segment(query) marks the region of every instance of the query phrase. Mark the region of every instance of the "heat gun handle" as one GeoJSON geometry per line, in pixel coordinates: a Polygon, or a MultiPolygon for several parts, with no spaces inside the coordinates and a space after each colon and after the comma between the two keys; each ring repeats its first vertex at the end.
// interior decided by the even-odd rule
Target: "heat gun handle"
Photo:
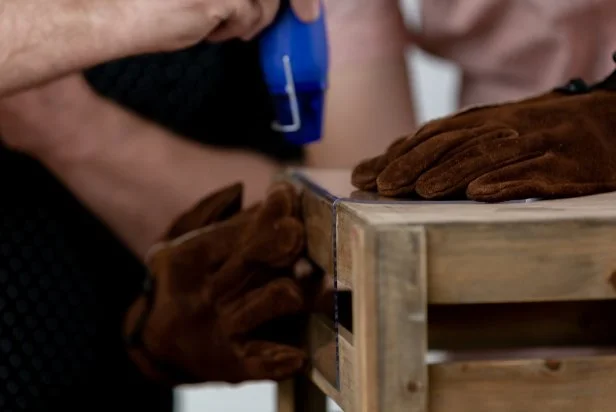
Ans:
{"type": "Polygon", "coordinates": [[[260,59],[264,77],[269,93],[273,100],[276,119],[272,124],[273,129],[285,134],[288,140],[298,144],[304,144],[321,139],[323,124],[324,97],[328,84],[329,54],[325,21],[325,12],[322,3],[320,15],[315,21],[305,22],[300,20],[286,1],[273,24],[262,33],[260,40],[260,59]]]}

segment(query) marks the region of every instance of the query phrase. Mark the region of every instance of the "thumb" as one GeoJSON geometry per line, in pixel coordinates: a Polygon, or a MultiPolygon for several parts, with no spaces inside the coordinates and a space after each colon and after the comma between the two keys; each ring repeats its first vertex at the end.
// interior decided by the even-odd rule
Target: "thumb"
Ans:
{"type": "Polygon", "coordinates": [[[299,19],[305,22],[311,22],[315,20],[319,17],[320,13],[321,5],[321,0],[290,0],[291,6],[293,10],[299,19]]]}

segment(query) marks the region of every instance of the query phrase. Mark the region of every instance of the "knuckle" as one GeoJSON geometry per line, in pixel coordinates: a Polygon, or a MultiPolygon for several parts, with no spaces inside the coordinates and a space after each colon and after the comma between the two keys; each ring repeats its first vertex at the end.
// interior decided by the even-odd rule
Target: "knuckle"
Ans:
{"type": "Polygon", "coordinates": [[[207,22],[213,26],[217,26],[224,22],[228,18],[229,14],[224,8],[220,7],[206,7],[204,12],[204,16],[207,22]]]}

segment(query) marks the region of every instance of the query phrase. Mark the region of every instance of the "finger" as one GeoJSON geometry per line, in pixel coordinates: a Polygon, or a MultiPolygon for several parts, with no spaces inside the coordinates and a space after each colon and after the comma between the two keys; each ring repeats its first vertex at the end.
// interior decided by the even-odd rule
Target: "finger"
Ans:
{"type": "Polygon", "coordinates": [[[255,0],[234,0],[231,14],[227,20],[216,29],[208,35],[207,40],[211,42],[221,42],[239,38],[253,30],[262,18],[262,2],[255,0]]]}
{"type": "Polygon", "coordinates": [[[306,366],[308,359],[306,352],[300,349],[291,346],[261,341],[254,341],[247,344],[244,348],[244,352],[243,362],[246,370],[247,380],[270,380],[279,381],[291,378],[299,372],[306,366]]]}
{"type": "Polygon", "coordinates": [[[191,273],[200,278],[206,273],[218,270],[227,259],[237,250],[239,237],[243,234],[246,228],[254,218],[256,210],[248,209],[223,222],[218,222],[190,232],[165,242],[158,243],[149,250],[145,260],[147,265],[154,275],[171,269],[191,273]]]}
{"type": "Polygon", "coordinates": [[[377,188],[376,180],[378,176],[393,159],[389,154],[396,152],[396,149],[409,137],[405,136],[397,139],[387,148],[384,154],[371,158],[365,160],[359,163],[353,170],[351,179],[352,185],[359,189],[366,191],[375,191],[377,188]]]}
{"type": "Polygon", "coordinates": [[[393,150],[389,157],[391,162],[426,142],[431,140],[441,135],[457,132],[466,131],[471,135],[478,136],[493,130],[505,128],[509,128],[509,126],[490,120],[484,121],[470,120],[460,114],[441,119],[437,119],[427,123],[423,126],[409,139],[407,139],[393,150]]]}
{"type": "Polygon", "coordinates": [[[382,195],[395,197],[408,195],[415,192],[415,184],[420,175],[452,150],[480,136],[493,133],[510,134],[515,132],[492,124],[488,124],[474,128],[457,130],[436,135],[413,148],[405,154],[392,161],[383,171],[377,179],[378,192],[382,195]]]}
{"type": "Polygon", "coordinates": [[[254,330],[264,324],[281,317],[299,313],[304,307],[304,298],[301,290],[293,279],[282,278],[274,280],[262,287],[251,291],[240,298],[219,308],[220,318],[225,320],[228,335],[242,335],[254,330]]]}
{"type": "Polygon", "coordinates": [[[244,253],[245,259],[251,262],[259,262],[267,265],[273,268],[280,268],[289,266],[298,260],[304,249],[305,243],[304,227],[296,218],[286,217],[270,223],[272,226],[260,232],[260,235],[253,237],[251,241],[246,244],[244,253]]]}
{"type": "Polygon", "coordinates": [[[274,279],[280,279],[285,278],[297,281],[304,297],[305,297],[307,310],[310,310],[311,304],[319,286],[318,284],[323,276],[321,270],[311,267],[308,273],[302,273],[303,269],[301,267],[304,262],[299,256],[292,266],[288,265],[278,268],[269,266],[257,265],[244,265],[245,269],[237,271],[238,276],[226,277],[222,280],[216,281],[216,286],[220,293],[215,296],[220,296],[218,300],[221,304],[232,301],[250,290],[258,289],[269,283],[274,279]]]}
{"type": "Polygon", "coordinates": [[[290,4],[295,14],[301,21],[306,22],[311,22],[318,19],[320,14],[321,4],[320,5],[321,0],[291,0],[290,4]]]}
{"type": "Polygon", "coordinates": [[[461,119],[458,115],[441,119],[436,119],[425,124],[421,127],[411,136],[405,139],[399,144],[392,148],[388,155],[389,163],[400,157],[424,143],[440,135],[456,132],[472,130],[482,133],[482,130],[489,130],[502,127],[491,122],[471,123],[466,119],[461,119]]]}
{"type": "Polygon", "coordinates": [[[251,0],[258,2],[261,9],[261,18],[253,28],[242,35],[241,38],[246,41],[251,40],[257,35],[263,31],[267,26],[271,25],[275,18],[279,9],[280,5],[280,0],[251,0]]]}
{"type": "Polygon", "coordinates": [[[235,254],[235,256],[226,261],[213,281],[210,288],[213,295],[225,300],[233,299],[240,292],[256,285],[261,285],[271,280],[282,276],[291,277],[292,273],[292,265],[299,260],[304,249],[305,243],[303,226],[297,221],[292,218],[285,218],[274,224],[259,236],[253,238],[253,242],[232,245],[229,255],[235,254]]]}
{"type": "Polygon", "coordinates": [[[515,137],[520,135],[516,130],[506,127],[501,128],[496,128],[492,129],[486,128],[486,132],[469,139],[453,148],[448,151],[445,155],[440,158],[438,163],[441,164],[448,161],[452,158],[472,147],[502,138],[515,137]]]}
{"type": "Polygon", "coordinates": [[[460,193],[465,193],[466,187],[471,181],[486,173],[501,167],[535,157],[539,156],[542,152],[541,142],[528,136],[522,138],[515,136],[509,137],[498,137],[490,141],[477,144],[452,157],[447,161],[433,168],[418,179],[416,190],[419,195],[427,199],[431,199],[445,197],[460,193]]]}
{"type": "Polygon", "coordinates": [[[534,198],[549,198],[587,195],[606,190],[612,190],[616,189],[616,183],[609,184],[593,183],[592,180],[576,181],[579,171],[578,164],[572,164],[569,170],[563,170],[563,162],[553,153],[547,153],[540,156],[507,166],[486,174],[478,178],[470,183],[467,190],[467,196],[473,200],[485,202],[498,202],[534,198]]]}
{"type": "Polygon", "coordinates": [[[299,198],[293,186],[287,183],[279,183],[272,187],[268,196],[264,203],[256,206],[254,215],[242,234],[239,241],[232,252],[235,256],[227,262],[221,269],[213,284],[212,288],[217,294],[224,295],[235,293],[245,285],[253,282],[252,278],[260,272],[276,273],[277,269],[292,265],[300,256],[304,249],[305,244],[303,224],[297,219],[290,216],[299,214],[299,198]]]}
{"type": "Polygon", "coordinates": [[[555,166],[549,161],[551,154],[545,154],[522,162],[515,163],[485,174],[470,183],[466,191],[468,197],[474,200],[486,202],[495,202],[536,197],[542,197],[550,191],[551,181],[547,177],[550,171],[542,170],[542,163],[551,167],[555,166]]]}
{"type": "Polygon", "coordinates": [[[202,227],[218,221],[226,220],[240,211],[242,206],[243,183],[235,183],[211,194],[200,201],[190,210],[181,215],[171,226],[164,239],[169,240],[180,236],[188,232],[202,227]]]}
{"type": "Polygon", "coordinates": [[[242,243],[252,242],[257,237],[262,237],[263,233],[271,228],[277,220],[286,217],[299,217],[300,213],[300,198],[294,187],[289,182],[280,182],[270,187],[266,199],[259,208],[254,220],[242,238],[242,243]]]}
{"type": "Polygon", "coordinates": [[[269,187],[266,202],[266,209],[277,216],[299,216],[300,207],[299,194],[295,187],[291,183],[284,181],[276,183],[269,187]]]}
{"type": "Polygon", "coordinates": [[[440,134],[465,129],[480,127],[491,121],[485,122],[490,117],[486,116],[474,116],[479,111],[496,107],[499,105],[487,105],[485,106],[479,106],[443,117],[432,120],[424,124],[416,133],[417,139],[421,142],[440,134]]]}

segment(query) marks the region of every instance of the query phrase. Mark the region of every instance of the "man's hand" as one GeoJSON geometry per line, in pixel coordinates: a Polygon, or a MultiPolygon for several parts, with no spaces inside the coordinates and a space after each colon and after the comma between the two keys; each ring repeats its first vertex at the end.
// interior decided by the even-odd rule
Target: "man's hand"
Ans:
{"type": "MultiPolygon", "coordinates": [[[[280,0],[39,0],[4,0],[0,5],[0,96],[38,85],[100,63],[133,55],[183,49],[202,41],[220,42],[235,39],[252,39],[272,22],[280,6],[280,0]]],[[[308,19],[314,17],[318,2],[314,0],[293,0],[293,5],[298,13],[308,19]]]]}
{"type": "Polygon", "coordinates": [[[305,366],[306,353],[296,345],[301,335],[300,316],[311,310],[311,295],[317,289],[305,288],[294,274],[294,267],[304,252],[304,228],[299,216],[299,197],[292,186],[283,183],[273,186],[264,202],[241,211],[241,185],[234,185],[212,194],[175,222],[163,241],[153,247],[145,261],[152,274],[145,294],[132,305],[126,318],[125,328],[131,357],[146,376],[163,383],[174,384],[205,382],[221,382],[236,383],[255,380],[281,380],[291,377],[305,366]]]}
{"type": "Polygon", "coordinates": [[[0,141],[9,148],[39,159],[50,156],[81,155],[91,141],[83,132],[89,129],[88,124],[93,123],[96,116],[100,97],[96,95],[81,75],[72,75],[40,87],[31,89],[7,98],[0,99],[0,141]]]}
{"type": "MultiPolygon", "coordinates": [[[[215,42],[225,41],[237,38],[247,40],[252,38],[270,24],[274,18],[280,6],[280,0],[176,0],[172,2],[164,0],[122,0],[126,3],[133,3],[134,6],[127,5],[124,9],[128,12],[139,11],[144,22],[143,28],[153,51],[168,50],[174,50],[192,45],[204,40],[215,42]]],[[[131,34],[135,35],[135,31],[131,30],[131,34]]]]}
{"type": "Polygon", "coordinates": [[[228,149],[205,145],[180,137],[96,94],[79,74],[0,100],[0,143],[36,159],[52,173],[99,218],[106,223],[125,244],[141,258],[149,248],[161,235],[174,217],[186,210],[205,194],[236,181],[245,182],[245,201],[252,203],[261,199],[280,165],[263,155],[241,149],[228,149]]]}
{"type": "Polygon", "coordinates": [[[480,201],[496,202],[529,198],[553,198],[586,195],[616,190],[616,140],[613,133],[616,128],[616,71],[608,79],[593,88],[574,82],[569,85],[569,90],[551,91],[537,97],[515,102],[476,108],[427,123],[417,133],[397,140],[381,155],[364,161],[353,170],[352,181],[358,189],[376,191],[383,196],[400,197],[420,197],[429,199],[464,198],[480,201]]]}

